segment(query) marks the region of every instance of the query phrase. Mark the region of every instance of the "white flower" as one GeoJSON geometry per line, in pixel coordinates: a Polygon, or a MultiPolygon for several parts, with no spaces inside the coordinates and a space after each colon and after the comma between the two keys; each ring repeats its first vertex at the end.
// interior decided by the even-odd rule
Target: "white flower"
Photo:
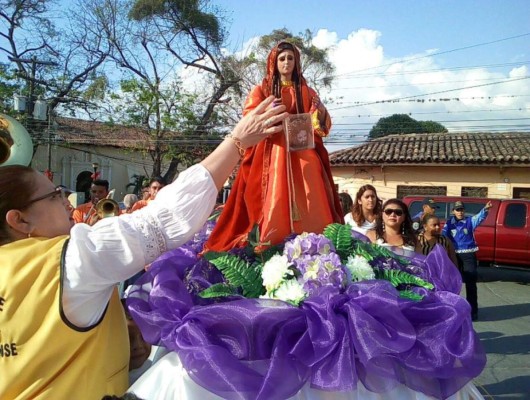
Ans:
{"type": "Polygon", "coordinates": [[[307,295],[302,286],[296,279],[292,279],[283,282],[279,287],[273,294],[273,298],[274,298],[294,304],[294,305],[298,305],[307,295]]]}
{"type": "Polygon", "coordinates": [[[287,256],[278,254],[271,257],[263,266],[262,273],[261,272],[263,283],[268,293],[278,288],[283,281],[286,275],[293,275],[293,272],[288,269],[290,265],[287,256]]]}
{"type": "Polygon", "coordinates": [[[372,268],[365,258],[359,255],[349,256],[347,261],[346,266],[351,275],[352,281],[356,282],[357,281],[368,280],[375,279],[375,275],[372,268]]]}

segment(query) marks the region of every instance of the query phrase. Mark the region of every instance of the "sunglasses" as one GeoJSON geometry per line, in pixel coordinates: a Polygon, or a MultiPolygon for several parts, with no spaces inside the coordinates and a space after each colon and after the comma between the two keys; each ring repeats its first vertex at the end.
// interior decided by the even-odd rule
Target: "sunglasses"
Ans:
{"type": "Polygon", "coordinates": [[[27,204],[22,207],[18,208],[21,210],[28,207],[33,204],[39,201],[52,197],[56,196],[60,196],[60,197],[63,202],[66,198],[66,194],[64,188],[61,186],[57,186],[53,191],[44,195],[38,197],[29,201],[27,204]]]}
{"type": "Polygon", "coordinates": [[[383,211],[387,216],[390,216],[393,212],[396,216],[400,217],[403,216],[403,212],[404,213],[402,209],[394,209],[388,208],[383,211]]]}
{"type": "Polygon", "coordinates": [[[455,211],[460,212],[462,212],[466,210],[463,208],[456,208],[455,211]]]}

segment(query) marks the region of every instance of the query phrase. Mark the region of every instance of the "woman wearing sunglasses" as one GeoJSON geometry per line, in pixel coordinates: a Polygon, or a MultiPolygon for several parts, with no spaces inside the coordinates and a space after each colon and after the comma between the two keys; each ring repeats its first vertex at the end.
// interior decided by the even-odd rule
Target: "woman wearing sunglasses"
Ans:
{"type": "Polygon", "coordinates": [[[0,399],[59,399],[75,393],[77,399],[101,399],[105,394],[122,395],[128,387],[129,344],[125,316],[117,293],[117,284],[137,273],[161,254],[185,243],[201,228],[213,209],[218,192],[239,160],[242,151],[281,129],[281,123],[287,115],[284,106],[269,107],[274,99],[272,95],[238,123],[230,135],[203,161],[180,174],[178,180],[164,188],[149,205],[134,213],[105,219],[93,226],[74,223],[62,188],[55,188],[50,180],[32,168],[17,166],[0,166],[0,399]],[[271,120],[275,123],[266,127],[266,120],[271,120]]]}
{"type": "Polygon", "coordinates": [[[381,214],[376,220],[375,229],[366,232],[366,234],[373,243],[391,247],[400,248],[410,251],[414,251],[416,244],[416,237],[412,226],[412,222],[408,208],[400,199],[389,199],[383,205],[381,214]]]}

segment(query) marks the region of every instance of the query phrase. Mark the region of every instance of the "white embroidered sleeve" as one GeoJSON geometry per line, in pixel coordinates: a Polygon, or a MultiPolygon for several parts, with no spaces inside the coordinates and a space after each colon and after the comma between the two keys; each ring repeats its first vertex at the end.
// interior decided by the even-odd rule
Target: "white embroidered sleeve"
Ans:
{"type": "Polygon", "coordinates": [[[92,227],[85,224],[78,224],[73,227],[65,258],[65,276],[63,294],[63,305],[65,313],[69,320],[79,326],[88,326],[98,320],[102,314],[115,285],[138,272],[164,252],[178,247],[188,241],[204,224],[215,204],[217,190],[209,172],[202,165],[198,164],[181,173],[176,181],[162,189],[155,200],[136,212],[102,220],[92,227]]]}

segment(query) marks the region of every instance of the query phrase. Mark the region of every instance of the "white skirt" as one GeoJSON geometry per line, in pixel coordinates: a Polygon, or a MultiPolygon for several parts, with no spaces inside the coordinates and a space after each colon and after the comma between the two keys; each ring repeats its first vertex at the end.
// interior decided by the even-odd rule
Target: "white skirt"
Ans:
{"type": "MultiPolygon", "coordinates": [[[[222,398],[208,391],[194,382],[183,367],[177,353],[171,352],[162,358],[148,370],[127,390],[144,400],[218,400],[222,398]]],[[[400,385],[388,392],[382,393],[369,392],[359,381],[356,390],[347,392],[329,392],[313,389],[307,384],[294,396],[288,400],[386,400],[390,399],[397,400],[433,400],[434,398],[400,385]]],[[[485,400],[477,388],[470,382],[455,394],[447,399],[451,400],[485,400]]]]}

